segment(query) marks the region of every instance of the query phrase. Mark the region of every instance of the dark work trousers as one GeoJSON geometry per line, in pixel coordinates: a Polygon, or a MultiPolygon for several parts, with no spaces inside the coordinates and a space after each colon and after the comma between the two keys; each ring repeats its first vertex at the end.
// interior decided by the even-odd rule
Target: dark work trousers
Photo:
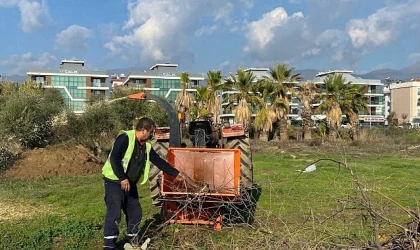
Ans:
{"type": "Polygon", "coordinates": [[[138,227],[142,218],[142,209],[140,205],[138,192],[136,184],[130,183],[130,191],[128,192],[123,191],[120,184],[104,179],[105,191],[106,215],[104,229],[104,246],[112,247],[116,248],[116,243],[119,233],[119,225],[121,218],[121,209],[124,213],[126,218],[127,228],[127,236],[130,238],[137,236],[138,232],[138,227]]]}

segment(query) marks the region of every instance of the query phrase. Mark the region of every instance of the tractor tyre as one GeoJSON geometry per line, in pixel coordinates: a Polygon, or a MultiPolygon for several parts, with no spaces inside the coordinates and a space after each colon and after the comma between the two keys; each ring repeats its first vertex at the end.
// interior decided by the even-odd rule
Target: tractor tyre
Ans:
{"type": "Polygon", "coordinates": [[[250,147],[250,139],[245,136],[240,138],[230,139],[228,138],[225,148],[229,148],[231,149],[236,148],[241,150],[241,166],[240,173],[241,171],[240,182],[240,204],[227,205],[227,212],[226,223],[228,224],[245,223],[250,225],[253,223],[255,210],[256,206],[255,200],[253,196],[253,170],[252,155],[250,147]]]}
{"type": "MultiPolygon", "coordinates": [[[[161,206],[162,202],[157,199],[160,197],[161,170],[151,163],[150,168],[149,175],[150,191],[152,203],[155,206],[161,206]]],[[[169,143],[167,142],[162,142],[153,141],[152,146],[156,153],[158,153],[165,160],[168,152],[169,143]]]]}
{"type": "Polygon", "coordinates": [[[230,141],[229,138],[224,148],[228,148],[232,149],[236,148],[241,150],[241,161],[240,174],[241,172],[240,181],[242,191],[248,190],[252,190],[253,184],[253,170],[252,155],[250,145],[250,139],[247,137],[242,137],[238,138],[232,139],[230,141]]]}

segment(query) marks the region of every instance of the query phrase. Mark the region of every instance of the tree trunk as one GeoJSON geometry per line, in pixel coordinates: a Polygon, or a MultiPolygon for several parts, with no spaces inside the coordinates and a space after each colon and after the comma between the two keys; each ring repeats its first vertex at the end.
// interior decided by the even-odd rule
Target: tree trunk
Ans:
{"type": "Polygon", "coordinates": [[[335,141],[337,139],[338,133],[338,126],[332,125],[330,125],[329,128],[329,139],[333,141],[335,141]]]}
{"type": "Polygon", "coordinates": [[[346,114],[347,119],[350,126],[350,137],[353,141],[356,140],[357,140],[357,128],[358,118],[358,114],[352,110],[348,110],[346,114]]]}
{"type": "Polygon", "coordinates": [[[260,131],[259,135],[259,139],[262,141],[263,141],[267,142],[268,140],[268,132],[260,131]]]}
{"type": "Polygon", "coordinates": [[[311,140],[312,138],[312,132],[311,127],[312,125],[311,112],[305,108],[303,108],[301,118],[302,116],[303,124],[302,128],[303,132],[303,139],[306,140],[311,140]]]}
{"type": "Polygon", "coordinates": [[[336,140],[338,133],[338,129],[342,121],[342,112],[340,107],[338,103],[332,103],[330,107],[326,114],[329,127],[329,136],[331,140],[336,140]]]}
{"type": "Polygon", "coordinates": [[[280,135],[279,137],[280,141],[287,141],[288,139],[287,120],[288,122],[287,115],[286,115],[280,119],[279,129],[280,133],[280,135]]]}

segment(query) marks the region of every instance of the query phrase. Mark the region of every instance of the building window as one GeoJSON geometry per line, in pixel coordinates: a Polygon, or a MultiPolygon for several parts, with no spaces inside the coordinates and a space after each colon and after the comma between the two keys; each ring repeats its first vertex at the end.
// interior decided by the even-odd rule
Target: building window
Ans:
{"type": "Polygon", "coordinates": [[[93,79],[92,82],[92,86],[95,87],[101,87],[101,80],[99,79],[93,79]]]}
{"type": "Polygon", "coordinates": [[[42,76],[37,76],[35,79],[36,83],[42,83],[42,85],[45,81],[45,78],[42,76]]]}
{"type": "Polygon", "coordinates": [[[418,94],[420,97],[420,88],[418,88],[418,94]]]}
{"type": "Polygon", "coordinates": [[[83,111],[85,104],[86,94],[86,90],[78,89],[78,87],[86,87],[86,77],[74,76],[51,76],[51,86],[64,87],[66,89],[60,88],[60,90],[63,98],[68,107],[74,111],[83,111]],[[76,99],[80,99],[72,101],[71,98],[76,99]]]}
{"type": "Polygon", "coordinates": [[[420,97],[417,102],[417,106],[420,107],[420,97]]]}

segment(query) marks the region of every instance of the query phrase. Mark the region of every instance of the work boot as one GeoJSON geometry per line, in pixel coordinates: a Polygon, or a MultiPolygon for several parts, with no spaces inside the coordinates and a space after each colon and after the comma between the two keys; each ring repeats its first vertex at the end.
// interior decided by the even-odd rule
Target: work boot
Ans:
{"type": "Polygon", "coordinates": [[[137,248],[140,247],[140,241],[138,236],[134,236],[132,237],[127,237],[129,244],[133,245],[132,246],[137,248]]]}
{"type": "Polygon", "coordinates": [[[103,250],[116,250],[119,248],[108,246],[103,246],[103,250]]]}
{"type": "Polygon", "coordinates": [[[104,242],[103,249],[105,250],[118,249],[117,245],[115,240],[105,240],[104,242]]]}

